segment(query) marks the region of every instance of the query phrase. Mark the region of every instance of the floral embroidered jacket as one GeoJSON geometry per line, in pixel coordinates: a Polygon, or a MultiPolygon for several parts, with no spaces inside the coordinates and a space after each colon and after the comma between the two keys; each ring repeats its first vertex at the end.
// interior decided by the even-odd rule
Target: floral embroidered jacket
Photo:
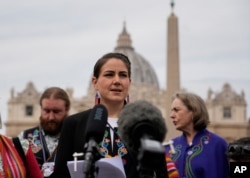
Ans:
{"type": "Polygon", "coordinates": [[[167,153],[169,153],[177,168],[180,178],[229,178],[229,164],[226,153],[227,149],[227,142],[222,138],[206,129],[205,129],[197,133],[192,143],[192,145],[188,145],[186,138],[184,134],[172,140],[174,141],[175,154],[172,154],[170,149],[167,145],[165,148],[167,153]]]}

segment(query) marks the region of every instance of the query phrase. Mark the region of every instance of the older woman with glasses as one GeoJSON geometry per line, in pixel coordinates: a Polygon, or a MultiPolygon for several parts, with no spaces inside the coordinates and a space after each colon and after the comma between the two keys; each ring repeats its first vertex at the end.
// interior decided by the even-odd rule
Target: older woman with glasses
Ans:
{"type": "Polygon", "coordinates": [[[170,147],[166,147],[166,152],[169,153],[176,166],[179,173],[180,177],[185,178],[229,178],[229,164],[226,152],[228,144],[223,138],[207,129],[207,125],[209,124],[209,117],[207,109],[205,103],[200,96],[192,93],[182,92],[184,93],[178,93],[173,96],[171,107],[171,112],[170,116],[176,129],[182,131],[182,135],[173,139],[175,152],[174,154],[169,148],[170,147]]]}

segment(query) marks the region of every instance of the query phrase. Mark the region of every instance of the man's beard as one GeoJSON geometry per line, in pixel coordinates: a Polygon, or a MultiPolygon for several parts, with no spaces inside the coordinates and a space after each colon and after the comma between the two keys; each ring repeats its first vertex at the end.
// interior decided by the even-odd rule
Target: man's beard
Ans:
{"type": "Polygon", "coordinates": [[[55,136],[59,134],[61,130],[62,126],[63,120],[59,121],[54,120],[52,121],[47,121],[47,119],[45,119],[40,116],[40,122],[41,126],[45,133],[46,134],[53,136],[55,136]]]}

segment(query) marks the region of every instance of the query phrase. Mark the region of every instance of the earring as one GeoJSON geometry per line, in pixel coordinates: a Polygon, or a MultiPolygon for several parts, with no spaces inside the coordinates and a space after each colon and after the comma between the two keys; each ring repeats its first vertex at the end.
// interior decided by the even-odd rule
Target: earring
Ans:
{"type": "Polygon", "coordinates": [[[125,101],[126,99],[126,103],[129,103],[130,97],[129,99],[129,94],[127,95],[125,101]]]}
{"type": "Polygon", "coordinates": [[[95,100],[95,105],[100,104],[100,98],[99,93],[100,92],[96,91],[95,100]]]}

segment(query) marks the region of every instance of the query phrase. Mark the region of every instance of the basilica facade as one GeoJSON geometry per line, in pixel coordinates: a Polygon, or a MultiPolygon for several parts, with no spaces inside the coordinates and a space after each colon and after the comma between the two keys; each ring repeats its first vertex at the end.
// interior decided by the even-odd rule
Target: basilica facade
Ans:
{"type": "MultiPolygon", "coordinates": [[[[153,59],[149,61],[136,51],[132,44],[132,40],[126,28],[126,24],[124,24],[121,32],[118,36],[117,43],[114,49],[114,52],[119,52],[127,55],[131,62],[131,74],[132,81],[129,93],[131,102],[141,99],[149,101],[160,109],[166,121],[166,125],[168,129],[166,136],[166,141],[182,133],[176,131],[169,117],[171,97],[174,92],[181,91],[179,64],[178,24],[178,19],[172,11],[167,22],[167,47],[166,68],[167,74],[166,78],[167,84],[166,89],[160,89],[157,76],[153,68],[150,63],[153,59]]],[[[202,98],[205,100],[208,109],[211,122],[208,129],[223,137],[228,141],[232,141],[241,137],[250,136],[250,124],[247,115],[247,104],[245,98],[244,92],[236,93],[233,88],[229,83],[222,83],[221,91],[213,91],[212,89],[208,89],[206,98],[202,98]]],[[[34,126],[39,123],[40,110],[39,99],[42,91],[36,88],[35,81],[28,81],[26,87],[21,91],[16,91],[12,88],[10,92],[10,97],[8,101],[8,110],[7,121],[4,123],[6,127],[6,135],[11,136],[15,136],[23,130],[34,126]]],[[[69,95],[72,104],[71,106],[70,115],[93,107],[94,103],[95,92],[90,83],[86,95],[79,98],[74,98],[73,94],[74,92],[73,88],[67,88],[65,89],[69,95]]]]}

